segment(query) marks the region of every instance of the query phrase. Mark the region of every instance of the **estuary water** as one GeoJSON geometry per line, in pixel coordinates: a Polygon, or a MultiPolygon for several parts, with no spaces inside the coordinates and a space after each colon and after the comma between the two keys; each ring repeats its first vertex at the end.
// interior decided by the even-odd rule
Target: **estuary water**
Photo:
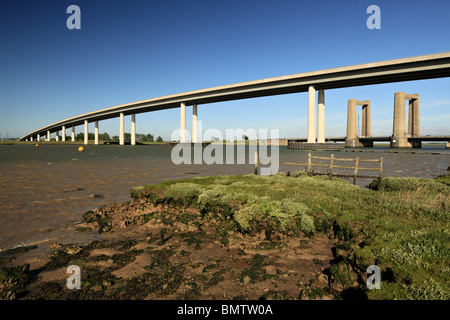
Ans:
{"type": "MultiPolygon", "coordinates": [[[[240,150],[246,154],[246,164],[174,164],[171,159],[172,147],[150,145],[130,146],[106,145],[92,145],[84,146],[85,152],[79,152],[77,145],[43,145],[37,147],[30,145],[0,145],[0,250],[49,241],[57,241],[67,243],[91,239],[95,233],[76,233],[74,225],[81,221],[83,213],[91,209],[114,202],[124,202],[130,199],[130,189],[135,186],[158,183],[169,180],[208,175],[241,175],[253,173],[253,164],[249,164],[249,147],[237,147],[235,154],[240,150]]],[[[450,150],[445,150],[443,146],[426,145],[421,149],[395,150],[376,147],[356,150],[334,151],[312,151],[313,155],[328,156],[332,154],[340,158],[378,159],[383,156],[383,176],[399,177],[403,176],[422,177],[433,177],[446,173],[450,165],[450,150]]],[[[309,151],[303,150],[289,150],[285,147],[279,147],[279,162],[295,162],[306,163],[309,151]]],[[[305,166],[280,165],[279,170],[283,172],[300,170],[304,170],[305,166]]],[[[359,179],[358,184],[362,189],[372,181],[367,179],[359,179]]],[[[223,149],[225,159],[227,149],[223,149]]]]}

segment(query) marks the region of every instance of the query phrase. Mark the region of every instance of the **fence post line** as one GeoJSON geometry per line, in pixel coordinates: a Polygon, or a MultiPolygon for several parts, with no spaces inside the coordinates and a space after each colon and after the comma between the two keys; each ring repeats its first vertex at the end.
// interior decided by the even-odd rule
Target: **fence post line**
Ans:
{"type": "Polygon", "coordinates": [[[331,181],[332,179],[333,171],[334,155],[335,154],[331,154],[330,161],[330,170],[329,177],[331,181]]]}
{"type": "Polygon", "coordinates": [[[311,176],[311,153],[308,153],[308,175],[311,176]]]}
{"type": "Polygon", "coordinates": [[[257,175],[258,175],[258,153],[259,152],[255,151],[255,156],[254,154],[255,159],[254,170],[254,174],[257,175]]]}
{"type": "Polygon", "coordinates": [[[353,184],[356,185],[357,176],[359,161],[359,157],[356,157],[355,161],[354,174],[353,180],[353,184]]]}

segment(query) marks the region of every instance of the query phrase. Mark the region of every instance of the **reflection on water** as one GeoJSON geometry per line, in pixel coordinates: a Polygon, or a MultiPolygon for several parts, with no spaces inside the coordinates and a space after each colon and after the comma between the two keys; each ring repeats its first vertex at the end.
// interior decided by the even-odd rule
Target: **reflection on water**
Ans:
{"type": "MultiPolygon", "coordinates": [[[[42,145],[37,148],[31,145],[15,145],[11,146],[0,146],[0,248],[7,248],[23,244],[27,244],[54,237],[71,236],[75,233],[62,226],[70,226],[81,220],[82,213],[90,209],[113,202],[129,201],[129,190],[134,186],[158,183],[167,180],[199,176],[227,174],[234,175],[249,174],[253,172],[253,164],[174,165],[171,160],[171,148],[163,146],[118,146],[114,145],[86,146],[84,152],[77,152],[77,146],[71,145],[50,146],[42,145]]],[[[319,151],[313,154],[328,156],[333,153],[342,158],[356,158],[373,159],[384,158],[384,176],[396,176],[433,177],[446,172],[450,164],[450,153],[445,150],[439,150],[439,154],[431,154],[431,149],[400,150],[396,153],[389,149],[374,148],[359,152],[319,151]]],[[[291,150],[281,147],[279,151],[280,162],[307,162],[307,150],[291,150]]],[[[294,171],[305,168],[285,165],[280,165],[280,172],[294,171]]],[[[359,180],[358,185],[365,187],[370,181],[359,180]]]]}

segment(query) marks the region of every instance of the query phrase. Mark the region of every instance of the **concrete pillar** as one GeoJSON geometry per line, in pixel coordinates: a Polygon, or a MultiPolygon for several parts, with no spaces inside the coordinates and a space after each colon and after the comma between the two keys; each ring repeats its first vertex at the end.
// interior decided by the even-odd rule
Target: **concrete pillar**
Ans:
{"type": "Polygon", "coordinates": [[[193,110],[192,127],[192,141],[193,143],[197,143],[198,142],[198,138],[197,117],[197,106],[195,103],[193,106],[193,110]]]}
{"type": "Polygon", "coordinates": [[[37,134],[37,141],[40,141],[40,134],[37,134]]]}
{"type": "Polygon", "coordinates": [[[88,120],[84,120],[84,144],[87,145],[88,143],[88,120]]]}
{"type": "Polygon", "coordinates": [[[393,130],[393,134],[399,137],[404,137],[406,128],[405,125],[405,93],[403,92],[396,92],[394,98],[394,113],[393,130]]]}
{"type": "Polygon", "coordinates": [[[47,136],[46,141],[50,141],[51,139],[51,134],[49,130],[47,132],[47,136]]]}
{"type": "Polygon", "coordinates": [[[185,103],[181,103],[180,122],[180,143],[182,143],[186,142],[186,107],[185,103]]]}
{"type": "Polygon", "coordinates": [[[408,117],[408,130],[407,132],[408,136],[413,136],[413,112],[414,108],[413,107],[413,100],[409,100],[408,117]]]}
{"type": "Polygon", "coordinates": [[[135,114],[132,114],[131,117],[131,145],[135,145],[136,143],[136,127],[135,114]]]}
{"type": "Polygon", "coordinates": [[[33,141],[33,137],[31,135],[30,139],[31,143],[33,141]]]}
{"type": "Polygon", "coordinates": [[[65,126],[62,126],[62,141],[65,142],[66,140],[66,130],[65,126]]]}
{"type": "Polygon", "coordinates": [[[308,91],[308,116],[307,143],[314,143],[316,142],[316,138],[315,117],[315,87],[313,86],[309,86],[308,91]]]}
{"type": "Polygon", "coordinates": [[[95,145],[98,145],[99,143],[99,132],[98,121],[95,121],[95,129],[94,136],[95,134],[94,141],[95,145]]]}
{"type": "Polygon", "coordinates": [[[120,145],[124,145],[124,112],[120,113],[120,120],[119,137],[119,141],[120,145]]]}
{"type": "Polygon", "coordinates": [[[58,141],[59,141],[59,131],[56,131],[55,136],[55,140],[58,141]]]}
{"type": "Polygon", "coordinates": [[[393,135],[391,138],[391,147],[395,148],[404,147],[411,147],[406,136],[405,110],[405,92],[396,92],[394,98],[394,108],[393,131],[393,135]]]}
{"type": "Polygon", "coordinates": [[[365,107],[366,121],[365,125],[366,129],[366,133],[365,131],[366,137],[371,137],[371,105],[369,100],[368,105],[367,103],[365,107]]]}
{"type": "Polygon", "coordinates": [[[317,143],[325,143],[325,103],[324,90],[320,89],[318,93],[318,106],[317,127],[317,143]]]}
{"type": "Polygon", "coordinates": [[[370,105],[370,101],[365,101],[359,102],[362,106],[362,112],[361,131],[361,137],[371,137],[371,118],[370,105]]]}
{"type": "Polygon", "coordinates": [[[357,137],[357,121],[356,116],[357,118],[356,107],[356,99],[349,99],[348,102],[347,123],[347,133],[345,145],[347,147],[357,147],[359,144],[357,137]]]}
{"type": "Polygon", "coordinates": [[[76,141],[75,140],[75,126],[72,126],[71,139],[72,142],[76,141]]]}
{"type": "Polygon", "coordinates": [[[420,114],[419,95],[417,94],[412,94],[414,95],[410,95],[409,106],[409,115],[408,128],[411,133],[409,133],[413,136],[420,136],[420,114]]]}

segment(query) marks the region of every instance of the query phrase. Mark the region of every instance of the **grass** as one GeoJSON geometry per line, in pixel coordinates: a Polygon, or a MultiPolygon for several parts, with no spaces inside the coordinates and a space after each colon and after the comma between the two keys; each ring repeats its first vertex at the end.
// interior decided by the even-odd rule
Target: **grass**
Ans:
{"type": "MultiPolygon", "coordinates": [[[[167,190],[163,197],[167,201],[176,200],[170,193],[180,186],[186,187],[183,192],[177,193],[176,204],[183,203],[202,208],[223,207],[235,199],[239,204],[230,214],[234,225],[241,233],[255,235],[265,230],[268,239],[277,235],[288,236],[302,234],[310,237],[316,232],[322,232],[332,225],[338,241],[336,257],[340,264],[334,265],[330,271],[332,281],[346,290],[353,285],[351,278],[359,279],[359,289],[364,290],[365,271],[370,264],[377,264],[385,276],[381,290],[366,291],[367,297],[371,299],[450,299],[450,230],[450,175],[444,175],[435,179],[417,178],[385,178],[380,192],[360,189],[343,180],[302,176],[295,178],[280,175],[265,177],[249,175],[240,177],[232,176],[206,177],[163,183],[156,186],[143,186],[141,192],[157,189],[167,190]]],[[[370,186],[376,190],[376,180],[370,186]]],[[[248,269],[249,275],[258,274],[248,269]]]]}
{"type": "MultiPolygon", "coordinates": [[[[327,268],[323,272],[328,280],[320,286],[315,279],[310,279],[298,296],[310,299],[318,299],[331,294],[336,298],[388,300],[399,299],[424,300],[450,300],[450,195],[449,174],[433,179],[411,178],[385,178],[380,191],[359,188],[341,179],[317,176],[312,178],[299,173],[289,177],[280,173],[271,177],[250,175],[197,177],[131,189],[132,201],[128,204],[135,216],[116,216],[114,206],[88,211],[84,216],[85,221],[96,226],[100,232],[113,232],[118,219],[128,219],[126,225],[159,222],[159,228],[146,233],[146,238],[138,240],[123,240],[112,243],[96,241],[84,247],[68,246],[55,252],[44,269],[53,270],[75,264],[82,266],[86,286],[75,292],[61,292],[61,284],[46,283],[30,294],[30,298],[111,299],[137,299],[154,298],[199,299],[206,290],[232,278],[241,288],[278,280],[280,285],[289,276],[286,271],[269,274],[265,271],[274,255],[264,255],[264,250],[272,251],[287,247],[287,242],[295,238],[300,248],[307,247],[320,233],[336,240],[332,265],[324,265],[318,258],[311,261],[320,267],[327,268]],[[226,267],[213,255],[204,260],[190,260],[190,256],[199,255],[212,241],[230,250],[233,245],[254,243],[259,253],[247,255],[241,248],[230,257],[230,261],[245,264],[241,269],[226,267]],[[146,266],[144,274],[126,279],[116,277],[112,272],[128,265],[144,253],[151,255],[151,262],[146,266]],[[376,264],[381,270],[381,289],[368,290],[366,286],[367,268],[376,264]],[[110,256],[91,256],[92,251],[100,248],[110,248],[120,251],[110,256]],[[110,261],[112,266],[101,269],[95,264],[110,261]],[[134,249],[141,243],[147,243],[152,249],[134,249]],[[144,211],[148,206],[161,206],[162,210],[144,211]]],[[[18,286],[0,292],[6,299],[23,294],[23,280],[15,270],[1,269],[5,284],[10,275],[18,286]]],[[[288,299],[293,297],[281,289],[275,287],[264,293],[265,298],[288,299]]],[[[246,297],[249,292],[236,292],[234,297],[246,297]]],[[[378,188],[375,181],[370,185],[374,189],[378,188]]]]}

